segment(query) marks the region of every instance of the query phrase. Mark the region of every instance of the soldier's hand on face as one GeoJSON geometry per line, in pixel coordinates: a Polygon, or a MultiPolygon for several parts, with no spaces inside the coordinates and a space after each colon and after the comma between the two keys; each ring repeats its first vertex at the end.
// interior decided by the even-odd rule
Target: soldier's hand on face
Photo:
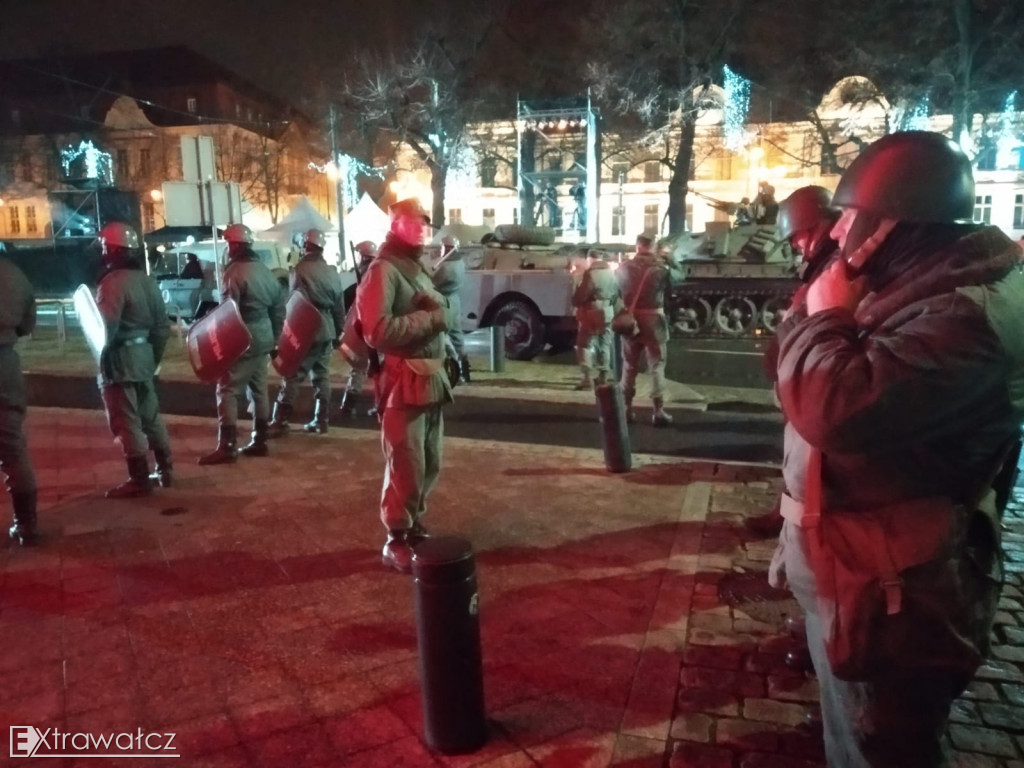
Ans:
{"type": "Polygon", "coordinates": [[[815,279],[808,289],[806,303],[808,316],[834,308],[844,308],[850,311],[854,311],[867,292],[866,278],[862,276],[851,279],[846,264],[841,260],[836,260],[815,279]]]}
{"type": "Polygon", "coordinates": [[[442,308],[442,304],[438,301],[436,297],[430,293],[421,291],[414,294],[412,298],[412,304],[416,309],[430,312],[442,308]]]}

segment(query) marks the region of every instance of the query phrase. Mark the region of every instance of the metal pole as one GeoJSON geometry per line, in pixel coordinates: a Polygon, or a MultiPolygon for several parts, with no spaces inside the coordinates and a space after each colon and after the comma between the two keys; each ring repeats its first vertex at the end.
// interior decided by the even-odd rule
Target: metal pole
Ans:
{"type": "Polygon", "coordinates": [[[57,319],[57,330],[59,349],[60,353],[63,354],[67,336],[66,327],[66,310],[64,302],[59,304],[57,319]]]}
{"type": "Polygon", "coordinates": [[[490,367],[492,372],[503,372],[505,368],[505,330],[504,326],[492,326],[489,327],[489,343],[490,367]]]}
{"type": "Polygon", "coordinates": [[[343,185],[341,177],[341,169],[340,158],[337,146],[335,108],[331,103],[330,110],[330,135],[332,159],[336,173],[336,202],[338,221],[339,259],[345,259],[347,255],[347,250],[345,246],[343,185]]]}
{"type": "Polygon", "coordinates": [[[218,296],[218,300],[220,300],[222,291],[222,266],[221,257],[218,251],[218,239],[213,206],[212,179],[206,181],[210,215],[212,245],[214,254],[215,268],[218,296]]]}
{"type": "Polygon", "coordinates": [[[595,393],[601,424],[605,463],[609,473],[623,473],[631,470],[631,447],[629,434],[626,422],[624,397],[617,383],[596,386],[595,393]]]}

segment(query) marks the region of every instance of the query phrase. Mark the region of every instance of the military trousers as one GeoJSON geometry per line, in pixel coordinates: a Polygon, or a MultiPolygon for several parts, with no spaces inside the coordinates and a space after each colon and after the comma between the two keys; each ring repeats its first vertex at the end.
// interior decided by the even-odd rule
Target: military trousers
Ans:
{"type": "Polygon", "coordinates": [[[652,399],[663,399],[666,387],[665,368],[667,358],[668,324],[664,314],[656,313],[647,314],[637,311],[636,317],[639,333],[633,338],[623,338],[623,368],[621,385],[626,400],[631,401],[636,391],[636,380],[645,355],[648,370],[652,378],[652,399]]]}
{"type": "Polygon", "coordinates": [[[289,406],[293,404],[300,385],[310,376],[315,398],[329,404],[331,392],[330,371],[330,364],[333,348],[330,341],[314,343],[300,365],[299,369],[293,376],[283,379],[277,398],[279,404],[289,406]]]}
{"type": "Polygon", "coordinates": [[[153,379],[140,382],[108,382],[100,385],[100,391],[104,403],[108,424],[112,434],[121,447],[124,457],[129,458],[143,456],[150,450],[170,453],[170,444],[167,431],[159,411],[159,403],[153,379]]]}
{"type": "Polygon", "coordinates": [[[36,476],[28,453],[23,431],[23,425],[26,412],[26,393],[19,358],[12,346],[4,345],[0,347],[0,470],[5,475],[7,488],[12,493],[34,493],[37,489],[36,476]]]}
{"type": "Polygon", "coordinates": [[[787,520],[781,534],[786,582],[804,611],[808,646],[819,684],[826,756],[829,768],[939,768],[948,765],[943,740],[951,705],[958,694],[957,685],[949,675],[939,672],[923,673],[909,667],[903,675],[898,670],[872,682],[851,682],[839,679],[832,672],[827,655],[823,625],[817,604],[817,583],[810,567],[804,531],[787,520]]]}
{"type": "Polygon", "coordinates": [[[597,331],[580,325],[577,332],[576,347],[577,361],[585,378],[598,380],[602,382],[607,379],[611,368],[612,340],[612,332],[610,327],[597,331]]]}
{"type": "Polygon", "coordinates": [[[442,404],[418,407],[386,407],[381,422],[381,438],[385,464],[385,472],[381,503],[381,521],[388,530],[404,530],[419,520],[426,511],[427,497],[436,484],[440,472],[442,457],[443,425],[442,404]]]}
{"type": "Polygon", "coordinates": [[[221,426],[236,426],[238,418],[237,397],[240,388],[244,387],[254,420],[269,421],[268,371],[269,355],[264,352],[243,355],[218,382],[216,390],[218,421],[221,426]]]}

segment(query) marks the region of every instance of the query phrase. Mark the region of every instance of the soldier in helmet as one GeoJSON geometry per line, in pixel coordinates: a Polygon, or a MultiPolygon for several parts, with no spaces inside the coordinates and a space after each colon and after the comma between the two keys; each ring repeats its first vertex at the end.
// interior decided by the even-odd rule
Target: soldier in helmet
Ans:
{"type": "Polygon", "coordinates": [[[344,296],[340,277],[336,269],[325,262],[323,255],[325,236],[319,229],[310,229],[304,236],[303,255],[290,276],[290,291],[302,293],[319,311],[322,320],[319,333],[296,374],[283,381],[274,409],[270,430],[271,437],[285,434],[289,429],[288,421],[292,413],[294,400],[299,385],[310,374],[314,390],[315,409],[313,419],[303,427],[306,432],[324,434],[328,429],[330,398],[330,362],[333,346],[344,324],[344,296]]]}
{"type": "Polygon", "coordinates": [[[163,487],[170,487],[172,480],[172,464],[169,438],[160,414],[154,379],[170,334],[164,300],[156,284],[146,273],[139,256],[139,238],[131,227],[118,221],[104,226],[99,235],[103,256],[104,272],[98,283],[96,303],[106,326],[107,342],[100,359],[99,386],[111,431],[122,448],[129,475],[128,480],[107,492],[107,498],[135,497],[151,494],[153,479],[163,487]],[[148,463],[148,450],[154,451],[155,473],[151,479],[148,463]]]}
{"type": "Polygon", "coordinates": [[[356,266],[357,286],[350,286],[351,300],[346,302],[348,307],[341,339],[340,353],[350,365],[350,369],[340,407],[340,415],[350,417],[354,417],[364,414],[371,416],[376,415],[376,407],[362,404],[362,392],[367,377],[369,364],[368,349],[356,327],[355,299],[357,288],[378,251],[377,245],[370,241],[363,241],[355,246],[355,251],[361,256],[356,266]]]}
{"type": "Polygon", "coordinates": [[[669,266],[655,254],[653,238],[641,234],[636,241],[636,253],[632,259],[623,263],[616,273],[623,304],[633,313],[637,323],[637,332],[635,336],[623,339],[623,359],[622,386],[626,407],[627,421],[634,421],[633,400],[636,392],[635,385],[644,354],[652,379],[652,398],[653,402],[652,425],[660,427],[671,425],[672,419],[664,408],[665,374],[669,326],[665,311],[665,301],[670,287],[669,266]]]}
{"type": "Polygon", "coordinates": [[[436,288],[448,301],[452,316],[459,319],[449,328],[447,335],[447,353],[453,360],[453,368],[457,371],[454,384],[464,384],[470,382],[470,371],[469,362],[464,349],[464,337],[461,326],[461,303],[460,294],[466,275],[466,265],[458,246],[458,241],[450,236],[445,236],[442,242],[443,252],[443,260],[433,273],[433,281],[436,288]]]}
{"type": "Polygon", "coordinates": [[[355,270],[358,280],[362,279],[373,260],[377,255],[378,249],[376,244],[371,241],[362,241],[354,247],[359,256],[359,259],[355,266],[355,270]]]}
{"type": "Polygon", "coordinates": [[[11,496],[13,511],[13,524],[9,530],[9,538],[18,545],[33,545],[36,541],[37,482],[22,430],[27,406],[27,398],[18,355],[15,349],[17,338],[30,334],[36,324],[36,308],[32,287],[23,273],[9,260],[3,256],[3,245],[0,244],[0,320],[0,468],[6,479],[6,487],[11,496]]]}
{"type": "Polygon", "coordinates": [[[428,496],[439,475],[443,432],[442,405],[452,401],[451,387],[444,370],[444,334],[451,322],[446,299],[436,291],[421,261],[424,239],[429,219],[416,199],[399,201],[390,207],[391,228],[381,252],[371,264],[356,296],[356,311],[364,340],[384,358],[374,380],[386,465],[380,517],[389,534],[381,555],[385,565],[406,573],[411,570],[411,546],[427,535],[422,523],[428,496]]]}
{"type": "Polygon", "coordinates": [[[971,162],[957,145],[936,132],[911,131],[888,135],[864,149],[843,174],[832,201],[842,212],[831,233],[841,252],[811,283],[804,302],[780,328],[777,392],[786,420],[783,513],[786,520],[770,571],[774,585],[787,584],[805,611],[808,643],[821,690],[825,748],[829,766],[945,766],[942,741],[953,700],[966,688],[987,653],[1001,583],[1000,516],[1010,487],[1024,406],[1024,275],[1016,268],[1017,248],[998,228],[971,223],[975,196],[971,162]]]}
{"type": "Polygon", "coordinates": [[[611,266],[600,251],[588,249],[586,262],[587,266],[572,298],[572,304],[576,308],[577,330],[577,357],[582,374],[582,379],[575,389],[582,390],[605,384],[611,367],[612,337],[610,322],[616,308],[621,302],[619,296],[619,286],[611,266]]]}
{"type": "Polygon", "coordinates": [[[233,224],[224,230],[224,238],[227,242],[229,263],[223,275],[222,299],[235,299],[252,339],[250,348],[217,383],[217,406],[219,429],[218,446],[214,451],[201,457],[198,463],[204,466],[237,461],[237,396],[239,388],[245,387],[253,418],[252,440],[239,451],[246,456],[266,456],[270,409],[267,387],[268,365],[270,357],[283,326],[285,310],[284,291],[271,271],[261,263],[252,248],[253,238],[251,230],[243,224],[233,224]]]}

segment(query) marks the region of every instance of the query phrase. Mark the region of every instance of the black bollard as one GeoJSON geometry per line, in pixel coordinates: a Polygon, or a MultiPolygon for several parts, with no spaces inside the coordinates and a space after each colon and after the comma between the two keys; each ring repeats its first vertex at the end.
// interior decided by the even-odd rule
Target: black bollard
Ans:
{"type": "Polygon", "coordinates": [[[490,326],[489,332],[490,348],[490,355],[489,364],[492,372],[503,372],[505,369],[505,327],[502,325],[498,326],[490,326]]]}
{"type": "Polygon", "coordinates": [[[617,383],[596,386],[595,392],[600,418],[606,467],[609,472],[617,473],[628,472],[631,468],[631,446],[626,422],[624,398],[617,383]]]}
{"type": "Polygon", "coordinates": [[[427,539],[414,546],[412,564],[415,588],[415,608],[426,743],[433,749],[444,754],[464,754],[476,751],[485,743],[487,735],[483,694],[482,664],[475,565],[471,543],[458,537],[446,536],[427,539]]]}
{"type": "Polygon", "coordinates": [[[614,381],[621,381],[623,364],[622,335],[613,332],[612,337],[612,342],[610,366],[612,377],[614,381]]]}

